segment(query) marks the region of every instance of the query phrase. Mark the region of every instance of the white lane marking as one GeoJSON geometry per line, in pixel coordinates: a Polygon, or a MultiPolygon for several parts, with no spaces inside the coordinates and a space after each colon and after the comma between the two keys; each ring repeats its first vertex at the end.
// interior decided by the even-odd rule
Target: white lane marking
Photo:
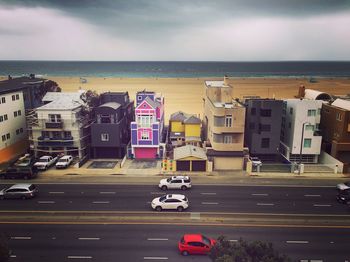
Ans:
{"type": "Polygon", "coordinates": [[[92,259],[92,256],[67,256],[68,259],[92,259]]]}
{"type": "Polygon", "coordinates": [[[98,192],[101,194],[115,194],[117,192],[110,192],[107,191],[103,192],[98,192]]]}
{"type": "Polygon", "coordinates": [[[309,243],[309,241],[305,241],[293,240],[288,240],[290,241],[286,241],[286,243],[293,244],[305,244],[309,243]]]}
{"type": "Polygon", "coordinates": [[[250,195],[254,196],[267,196],[270,194],[264,193],[257,193],[253,194],[250,195]]]}
{"type": "Polygon", "coordinates": [[[16,258],[16,255],[10,255],[10,258],[16,258]]]}
{"type": "Polygon", "coordinates": [[[318,195],[314,194],[316,195],[308,194],[303,196],[308,197],[321,197],[321,195],[318,195]]]}
{"type": "Polygon", "coordinates": [[[209,192],[205,192],[203,193],[199,193],[202,195],[216,195],[217,193],[212,192],[214,193],[209,192]]]}
{"type": "Polygon", "coordinates": [[[238,242],[238,240],[234,239],[228,241],[232,242],[238,242]]]}
{"type": "Polygon", "coordinates": [[[164,195],[164,192],[150,192],[151,195],[164,195]]]}
{"type": "Polygon", "coordinates": [[[81,240],[100,240],[100,238],[93,238],[92,238],[81,237],[77,239],[81,240]]]}
{"type": "Polygon", "coordinates": [[[144,257],[144,260],[168,260],[168,257],[144,257]]]}
{"type": "Polygon", "coordinates": [[[330,207],[333,205],[327,204],[315,204],[312,206],[317,207],[330,207]]]}
{"type": "Polygon", "coordinates": [[[216,202],[203,202],[200,204],[207,205],[217,205],[220,203],[216,202]]]}
{"type": "Polygon", "coordinates": [[[53,192],[49,192],[49,194],[63,194],[66,192],[56,191],[51,191],[53,192]]]}
{"type": "Polygon", "coordinates": [[[53,204],[56,202],[54,201],[38,201],[39,204],[53,204]]]}
{"type": "Polygon", "coordinates": [[[31,240],[31,237],[11,237],[11,239],[18,240],[31,240]]]}
{"type": "Polygon", "coordinates": [[[91,203],[96,204],[107,204],[111,202],[107,201],[94,201],[91,203]]]}
{"type": "Polygon", "coordinates": [[[145,203],[150,204],[151,204],[151,201],[149,201],[145,203]]]}
{"type": "Polygon", "coordinates": [[[258,206],[274,206],[274,204],[272,203],[257,203],[258,206]]]}
{"type": "Polygon", "coordinates": [[[166,241],[169,239],[167,238],[149,238],[146,240],[153,241],[166,241]]]}

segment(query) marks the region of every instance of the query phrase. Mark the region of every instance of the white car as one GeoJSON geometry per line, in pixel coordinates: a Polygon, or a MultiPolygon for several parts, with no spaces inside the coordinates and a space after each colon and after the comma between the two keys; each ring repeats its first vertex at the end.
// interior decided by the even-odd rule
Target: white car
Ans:
{"type": "Polygon", "coordinates": [[[46,170],[50,167],[55,164],[58,158],[56,155],[55,157],[49,156],[42,156],[38,161],[34,163],[34,166],[39,170],[46,170]]]}
{"type": "Polygon", "coordinates": [[[346,182],[343,183],[337,184],[336,188],[340,191],[346,190],[350,188],[350,181],[346,182]]]}
{"type": "Polygon", "coordinates": [[[172,176],[172,177],[165,179],[161,179],[159,184],[159,188],[163,189],[161,190],[173,189],[177,189],[186,190],[190,188],[191,188],[192,184],[191,185],[191,180],[189,176],[172,176]]]}
{"type": "Polygon", "coordinates": [[[74,158],[70,155],[66,155],[62,157],[58,160],[58,161],[55,166],[56,166],[56,169],[62,168],[66,168],[72,163],[73,159],[74,158]]]}
{"type": "Polygon", "coordinates": [[[168,210],[176,210],[180,212],[188,208],[189,204],[189,202],[185,195],[178,194],[170,194],[155,198],[151,203],[151,207],[155,210],[157,211],[168,210]]]}
{"type": "Polygon", "coordinates": [[[258,166],[262,165],[262,164],[261,160],[257,157],[249,157],[249,159],[252,163],[253,166],[258,166]]]}

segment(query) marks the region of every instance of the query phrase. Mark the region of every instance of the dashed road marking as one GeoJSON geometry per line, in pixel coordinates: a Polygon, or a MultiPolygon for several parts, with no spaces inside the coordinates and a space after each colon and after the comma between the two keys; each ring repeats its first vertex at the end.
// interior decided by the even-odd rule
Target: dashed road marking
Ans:
{"type": "Polygon", "coordinates": [[[38,201],[39,204],[53,204],[56,202],[54,201],[38,201]]]}
{"type": "Polygon", "coordinates": [[[53,192],[49,192],[49,194],[63,194],[66,192],[56,191],[51,191],[53,192]]]}
{"type": "Polygon", "coordinates": [[[15,237],[11,237],[11,239],[16,240],[31,240],[31,237],[16,236],[15,237]]]}
{"type": "Polygon", "coordinates": [[[91,203],[96,204],[108,204],[111,202],[107,201],[94,201],[91,203]]]}
{"type": "Polygon", "coordinates": [[[168,260],[168,257],[144,257],[144,260],[168,260]]]}
{"type": "Polygon", "coordinates": [[[272,203],[257,203],[258,206],[274,206],[274,204],[272,203]]]}
{"type": "Polygon", "coordinates": [[[164,195],[164,192],[150,192],[151,195],[164,195]]]}
{"type": "Polygon", "coordinates": [[[317,207],[330,207],[333,205],[327,204],[315,204],[312,206],[317,207]]]}
{"type": "Polygon", "coordinates": [[[167,238],[149,238],[146,240],[153,241],[166,241],[169,239],[167,238]]]}
{"type": "Polygon", "coordinates": [[[313,195],[311,194],[307,194],[303,196],[308,197],[321,197],[321,195],[315,195],[317,194],[313,195]]]}
{"type": "Polygon", "coordinates": [[[270,194],[264,193],[255,193],[250,195],[254,196],[267,196],[270,194]]]}
{"type": "Polygon", "coordinates": [[[68,259],[92,259],[92,256],[67,256],[68,259]]]}
{"type": "Polygon", "coordinates": [[[115,194],[117,192],[110,192],[104,191],[106,192],[98,192],[101,194],[115,194]]]}
{"type": "Polygon", "coordinates": [[[200,204],[207,205],[217,205],[220,203],[216,202],[203,202],[200,204]]]}
{"type": "Polygon", "coordinates": [[[296,240],[290,240],[286,241],[286,243],[291,244],[308,244],[309,242],[310,241],[296,240]]]}
{"type": "Polygon", "coordinates": [[[218,193],[212,192],[206,192],[202,193],[199,194],[203,195],[215,195],[218,193]]]}
{"type": "Polygon", "coordinates": [[[89,238],[85,237],[81,237],[77,239],[82,240],[100,240],[100,238],[89,238]]]}

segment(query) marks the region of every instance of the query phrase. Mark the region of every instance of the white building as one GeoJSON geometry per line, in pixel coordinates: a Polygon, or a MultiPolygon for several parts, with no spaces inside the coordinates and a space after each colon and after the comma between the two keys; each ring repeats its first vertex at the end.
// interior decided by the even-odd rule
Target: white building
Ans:
{"type": "Polygon", "coordinates": [[[23,91],[15,91],[13,92],[2,90],[0,92],[0,163],[6,162],[23,153],[27,148],[28,143],[26,135],[26,121],[24,104],[23,95],[23,91]]]}
{"type": "Polygon", "coordinates": [[[88,115],[84,113],[85,104],[80,98],[81,92],[71,93],[64,92],[60,93],[54,92],[49,92],[44,96],[43,101],[48,103],[43,106],[37,108],[31,122],[31,146],[36,156],[48,154],[57,154],[62,153],[77,156],[81,159],[87,156],[89,148],[89,135],[88,128],[89,120],[88,115]]]}
{"type": "Polygon", "coordinates": [[[279,151],[284,157],[290,161],[299,163],[301,156],[301,161],[304,163],[318,163],[318,157],[321,151],[321,144],[322,138],[319,132],[320,114],[323,101],[319,100],[297,99],[289,99],[284,101],[284,105],[283,109],[282,118],[281,139],[279,151]]]}

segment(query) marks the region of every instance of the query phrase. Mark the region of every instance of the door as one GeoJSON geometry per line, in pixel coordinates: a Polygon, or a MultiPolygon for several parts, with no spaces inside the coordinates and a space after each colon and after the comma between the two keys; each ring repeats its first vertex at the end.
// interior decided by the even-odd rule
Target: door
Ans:
{"type": "Polygon", "coordinates": [[[169,184],[169,188],[172,189],[176,189],[180,187],[180,185],[182,182],[181,180],[175,179],[177,180],[172,180],[169,184]]]}
{"type": "Polygon", "coordinates": [[[135,158],[138,159],[155,159],[157,154],[157,148],[135,148],[135,158]]]}
{"type": "Polygon", "coordinates": [[[176,165],[177,172],[178,171],[190,171],[190,161],[188,160],[183,160],[181,161],[177,160],[176,165]]]}

